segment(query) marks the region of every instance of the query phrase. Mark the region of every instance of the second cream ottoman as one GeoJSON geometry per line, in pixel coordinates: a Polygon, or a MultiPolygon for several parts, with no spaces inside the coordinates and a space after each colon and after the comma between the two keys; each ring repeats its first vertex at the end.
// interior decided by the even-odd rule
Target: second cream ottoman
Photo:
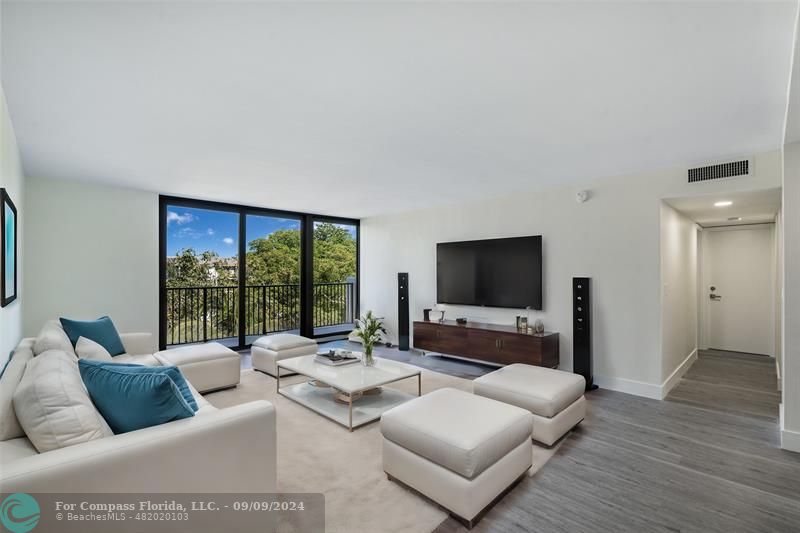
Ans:
{"type": "Polygon", "coordinates": [[[548,446],[552,445],[585,417],[586,405],[584,394],[586,383],[582,376],[564,371],[517,363],[506,366],[474,380],[473,385],[475,394],[490,398],[526,409],[533,414],[532,438],[548,446]]]}

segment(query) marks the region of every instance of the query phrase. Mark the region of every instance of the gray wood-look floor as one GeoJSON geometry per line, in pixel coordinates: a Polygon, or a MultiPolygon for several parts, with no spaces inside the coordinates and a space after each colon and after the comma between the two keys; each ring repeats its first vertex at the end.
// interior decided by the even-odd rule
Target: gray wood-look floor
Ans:
{"type": "MultiPolygon", "coordinates": [[[[485,516],[472,531],[479,532],[718,532],[800,532],[800,455],[780,450],[777,417],[778,397],[773,359],[767,357],[723,352],[701,352],[697,361],[666,401],[652,400],[601,389],[587,394],[588,412],[585,421],[569,435],[553,458],[534,477],[526,478],[485,516]]],[[[436,533],[462,532],[466,530],[450,517],[437,528],[436,533]]]]}

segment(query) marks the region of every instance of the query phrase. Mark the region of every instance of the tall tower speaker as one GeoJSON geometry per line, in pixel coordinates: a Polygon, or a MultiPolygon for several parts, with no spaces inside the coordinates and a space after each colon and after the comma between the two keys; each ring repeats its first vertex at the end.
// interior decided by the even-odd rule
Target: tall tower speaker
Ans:
{"type": "Polygon", "coordinates": [[[409,308],[408,273],[398,273],[398,348],[402,351],[408,351],[410,346],[409,337],[409,308]]]}
{"type": "Polygon", "coordinates": [[[593,384],[592,363],[592,351],[591,278],[575,277],[573,282],[573,371],[586,379],[586,390],[592,390],[598,387],[593,384]]]}

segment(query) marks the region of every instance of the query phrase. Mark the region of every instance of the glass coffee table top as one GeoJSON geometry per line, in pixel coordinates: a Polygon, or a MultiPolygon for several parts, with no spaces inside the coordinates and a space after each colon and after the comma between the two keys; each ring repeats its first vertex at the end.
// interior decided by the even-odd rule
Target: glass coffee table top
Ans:
{"type": "Polygon", "coordinates": [[[279,367],[313,379],[331,387],[320,387],[306,381],[281,387],[281,378],[277,379],[277,389],[280,394],[352,430],[357,427],[378,419],[386,411],[416,397],[406,392],[382,386],[408,378],[417,377],[418,383],[417,392],[421,395],[421,369],[407,364],[384,359],[376,358],[374,366],[366,367],[359,362],[336,366],[331,366],[316,362],[314,354],[282,360],[277,363],[279,367]],[[336,400],[334,388],[343,392],[348,401],[344,403],[336,400]],[[378,394],[358,394],[378,387],[382,387],[378,394]]]}

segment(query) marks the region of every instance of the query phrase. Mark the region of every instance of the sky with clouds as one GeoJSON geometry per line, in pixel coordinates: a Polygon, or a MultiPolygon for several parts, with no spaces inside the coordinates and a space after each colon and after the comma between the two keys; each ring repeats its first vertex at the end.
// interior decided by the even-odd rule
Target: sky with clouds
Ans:
{"type": "MultiPolygon", "coordinates": [[[[208,250],[216,252],[222,257],[232,257],[238,254],[238,214],[227,212],[175,206],[167,206],[167,256],[174,256],[186,248],[192,248],[198,253],[208,250]]],[[[266,236],[279,229],[300,229],[300,220],[248,215],[247,220],[247,241],[266,236]]]]}

